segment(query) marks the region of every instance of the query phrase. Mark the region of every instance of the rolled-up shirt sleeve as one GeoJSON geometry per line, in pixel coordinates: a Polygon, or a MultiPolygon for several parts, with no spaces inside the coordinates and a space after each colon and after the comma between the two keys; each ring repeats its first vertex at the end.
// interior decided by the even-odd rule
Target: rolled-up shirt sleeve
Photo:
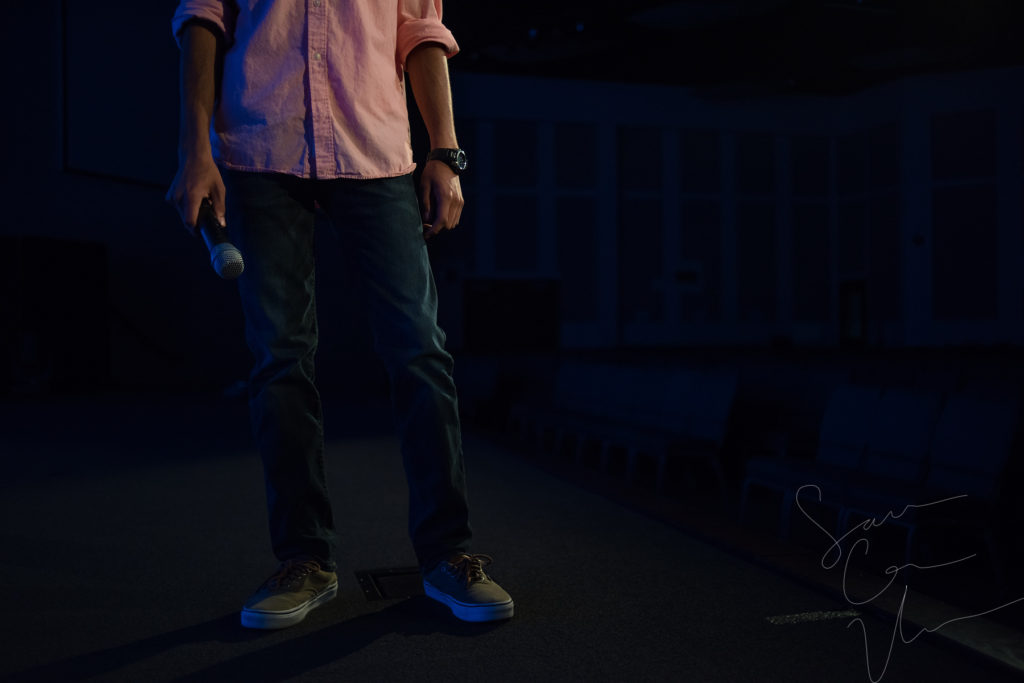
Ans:
{"type": "Polygon", "coordinates": [[[172,20],[172,29],[175,40],[180,48],[181,42],[181,30],[189,20],[196,19],[208,22],[216,27],[222,32],[226,45],[230,46],[233,42],[235,23],[237,12],[231,0],[181,0],[172,20]]]}
{"type": "Polygon", "coordinates": [[[451,57],[458,53],[459,47],[452,33],[442,22],[442,0],[400,0],[399,8],[396,59],[404,70],[408,54],[419,45],[425,43],[437,43],[443,46],[447,56],[451,57]]]}

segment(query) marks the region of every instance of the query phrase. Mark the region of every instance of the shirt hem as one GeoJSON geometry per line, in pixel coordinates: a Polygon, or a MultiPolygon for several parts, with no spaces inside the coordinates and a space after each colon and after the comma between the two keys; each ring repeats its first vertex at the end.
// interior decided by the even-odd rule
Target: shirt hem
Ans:
{"type": "Polygon", "coordinates": [[[217,163],[228,170],[258,173],[274,173],[293,176],[305,179],[327,180],[342,179],[362,179],[366,180],[392,178],[399,177],[411,174],[417,167],[417,163],[413,163],[408,167],[399,171],[369,172],[362,172],[356,171],[335,173],[328,175],[314,175],[307,171],[297,171],[293,169],[281,169],[240,164],[221,160],[217,163]]]}

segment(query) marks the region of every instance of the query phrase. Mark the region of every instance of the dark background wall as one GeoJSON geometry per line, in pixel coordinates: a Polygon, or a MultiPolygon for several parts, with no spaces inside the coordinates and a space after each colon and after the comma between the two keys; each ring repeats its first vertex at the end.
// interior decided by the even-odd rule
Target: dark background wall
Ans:
{"type": "MultiPolygon", "coordinates": [[[[1017,11],[1012,3],[751,2],[715,3],[563,3],[557,11],[527,3],[514,20],[498,22],[477,3],[451,1],[445,17],[464,49],[452,63],[459,138],[472,155],[463,227],[431,245],[451,347],[460,351],[720,347],[894,348],[1018,345],[1024,337],[1024,102],[1017,11]]],[[[20,3],[3,30],[6,76],[3,244],[3,385],[8,392],[48,391],[67,386],[224,387],[244,378],[248,363],[233,286],[215,278],[201,244],[187,236],[162,198],[176,167],[177,55],[169,24],[176,2],[64,2],[20,3]]],[[[340,246],[324,225],[319,254],[325,381],[372,383],[378,375],[369,355],[358,303],[348,298],[340,246]]]]}

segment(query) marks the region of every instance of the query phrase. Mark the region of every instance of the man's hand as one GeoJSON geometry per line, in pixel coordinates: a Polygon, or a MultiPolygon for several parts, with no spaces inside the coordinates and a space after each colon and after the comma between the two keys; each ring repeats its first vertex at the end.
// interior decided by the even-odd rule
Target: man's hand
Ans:
{"type": "MultiPolygon", "coordinates": [[[[445,46],[428,42],[417,46],[407,57],[406,64],[414,96],[429,136],[431,148],[459,148],[455,132],[445,46]]],[[[454,228],[459,222],[464,203],[459,176],[443,161],[432,160],[425,163],[420,183],[419,193],[424,226],[424,237],[428,239],[444,230],[454,228]]]]}
{"type": "Polygon", "coordinates": [[[420,203],[424,226],[424,237],[428,239],[445,229],[450,230],[458,225],[464,204],[459,176],[442,161],[433,160],[425,163],[420,182],[420,203]]]}
{"type": "Polygon", "coordinates": [[[225,188],[220,172],[213,159],[210,143],[210,126],[215,107],[217,82],[221,68],[221,47],[218,35],[204,22],[186,22],[181,38],[182,44],[180,67],[180,115],[178,152],[179,168],[165,198],[178,212],[186,229],[195,236],[199,210],[202,200],[210,197],[214,212],[220,224],[225,225],[225,188]]]}
{"type": "Polygon", "coordinates": [[[221,224],[226,226],[225,213],[225,187],[219,170],[211,157],[197,154],[182,161],[165,198],[178,212],[186,229],[192,234],[196,235],[196,225],[200,205],[203,199],[209,197],[212,201],[214,213],[221,224]]]}

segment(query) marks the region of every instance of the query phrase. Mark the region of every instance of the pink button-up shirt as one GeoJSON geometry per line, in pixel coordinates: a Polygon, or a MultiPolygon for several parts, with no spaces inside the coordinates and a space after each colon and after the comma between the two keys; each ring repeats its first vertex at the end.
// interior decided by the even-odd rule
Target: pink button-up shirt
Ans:
{"type": "Polygon", "coordinates": [[[177,40],[184,23],[192,17],[209,21],[221,29],[226,40],[222,89],[211,132],[215,160],[229,168],[327,179],[344,177],[367,178],[391,177],[411,172],[415,167],[412,156],[404,74],[405,60],[412,49],[425,42],[441,43],[450,58],[459,50],[454,38],[441,21],[442,0],[206,0],[181,0],[171,25],[177,40]]]}

